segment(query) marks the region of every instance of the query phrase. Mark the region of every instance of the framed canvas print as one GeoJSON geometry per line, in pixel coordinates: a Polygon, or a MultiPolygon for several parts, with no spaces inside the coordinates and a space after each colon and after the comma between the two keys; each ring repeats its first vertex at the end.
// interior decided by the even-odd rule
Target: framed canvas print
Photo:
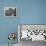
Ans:
{"type": "Polygon", "coordinates": [[[7,16],[12,17],[16,16],[16,7],[4,7],[4,16],[7,16]]]}
{"type": "Polygon", "coordinates": [[[21,40],[25,40],[38,41],[46,41],[46,25],[33,25],[29,24],[31,25],[27,24],[29,25],[25,24],[21,24],[23,25],[18,25],[18,31],[20,32],[17,32],[21,34],[19,36],[20,42],[21,40]]]}

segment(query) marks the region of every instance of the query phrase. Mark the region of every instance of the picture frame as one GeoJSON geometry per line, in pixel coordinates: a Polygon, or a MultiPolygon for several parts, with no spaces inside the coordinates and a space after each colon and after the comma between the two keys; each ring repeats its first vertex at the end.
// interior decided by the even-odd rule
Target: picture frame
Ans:
{"type": "Polygon", "coordinates": [[[31,39],[31,41],[42,41],[46,41],[46,24],[19,24],[18,27],[18,36],[19,40],[17,41],[21,42],[20,41],[25,39],[25,36],[24,38],[25,35],[22,35],[21,31],[24,30],[22,31],[27,31],[28,29],[28,37],[26,39],[27,40],[31,39]],[[29,33],[33,32],[32,33],[32,34],[29,33]],[[21,38],[22,36],[22,40],[21,38]],[[36,32],[35,33],[35,31],[36,31],[36,32]],[[30,34],[30,35],[29,36],[29,34],[30,34]],[[32,37],[29,37],[30,36],[32,37]],[[36,36],[37,36],[37,37],[36,38],[36,36]],[[36,40],[36,39],[37,39],[38,40],[36,40]]]}
{"type": "Polygon", "coordinates": [[[16,17],[17,15],[17,8],[15,7],[4,7],[4,16],[9,17],[16,17]]]}

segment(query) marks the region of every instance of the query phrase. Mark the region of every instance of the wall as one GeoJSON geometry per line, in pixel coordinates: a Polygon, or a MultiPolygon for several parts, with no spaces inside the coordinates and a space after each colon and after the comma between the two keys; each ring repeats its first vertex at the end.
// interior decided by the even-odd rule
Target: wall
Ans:
{"type": "Polygon", "coordinates": [[[21,7],[20,5],[21,9],[21,17],[20,21],[22,22],[19,23],[24,24],[46,24],[46,0],[25,0],[21,1],[21,7]]]}
{"type": "MultiPolygon", "coordinates": [[[[6,45],[9,41],[8,40],[8,34],[11,32],[16,32],[16,34],[18,34],[17,27],[18,22],[19,24],[19,19],[18,21],[19,17],[17,14],[18,17],[5,17],[4,14],[4,7],[10,7],[8,6],[13,7],[17,7],[18,6],[17,3],[19,1],[11,0],[0,0],[0,44],[5,44],[6,42],[6,45]],[[16,5],[15,6],[15,4],[16,4],[16,5]]],[[[17,43],[17,41],[18,43],[17,38],[15,42],[17,43]]],[[[19,13],[18,12],[18,14],[19,14],[19,13]]]]}
{"type": "MultiPolygon", "coordinates": [[[[17,24],[46,24],[46,0],[0,0],[0,44],[3,43],[8,43],[8,41],[7,37],[10,31],[11,32],[18,32],[17,29],[17,24]],[[17,7],[17,17],[5,17],[4,14],[4,7],[6,6],[10,6],[17,7]]],[[[17,42],[17,41],[16,40],[16,42],[17,42]]]]}

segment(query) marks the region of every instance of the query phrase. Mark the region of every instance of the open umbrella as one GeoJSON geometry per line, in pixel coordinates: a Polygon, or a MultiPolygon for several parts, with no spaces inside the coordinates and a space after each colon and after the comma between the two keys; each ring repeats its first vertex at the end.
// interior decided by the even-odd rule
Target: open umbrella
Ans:
{"type": "MultiPolygon", "coordinates": [[[[9,34],[8,39],[13,42],[14,40],[15,42],[16,37],[16,33],[13,32],[9,34]]],[[[9,42],[8,41],[8,46],[9,46],[9,42]]]]}

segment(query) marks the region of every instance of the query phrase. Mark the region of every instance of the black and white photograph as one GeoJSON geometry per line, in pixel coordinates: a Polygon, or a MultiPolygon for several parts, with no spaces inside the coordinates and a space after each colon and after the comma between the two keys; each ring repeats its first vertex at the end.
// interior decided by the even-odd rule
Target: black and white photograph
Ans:
{"type": "Polygon", "coordinates": [[[33,45],[34,46],[34,44],[39,45],[44,45],[42,43],[44,43],[45,42],[46,44],[46,25],[37,25],[25,24],[21,24],[19,25],[18,26],[18,32],[19,36],[18,34],[20,45],[21,46],[29,46],[33,45]],[[40,44],[40,43],[41,43],[41,44],[40,44]]]}
{"type": "Polygon", "coordinates": [[[4,7],[4,16],[16,16],[16,7],[4,7]]]}

